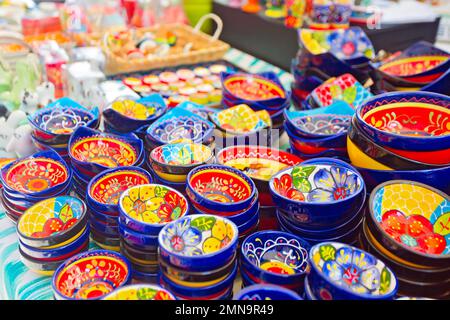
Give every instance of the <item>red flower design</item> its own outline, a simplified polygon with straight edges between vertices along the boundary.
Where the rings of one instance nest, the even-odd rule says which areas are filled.
[[[274,183],[273,181],[275,191],[282,196],[286,197],[290,199],[300,201],[304,201],[305,198],[302,192],[294,188],[292,181],[292,177],[288,174],[284,174],[278,179],[279,178],[274,178]]]

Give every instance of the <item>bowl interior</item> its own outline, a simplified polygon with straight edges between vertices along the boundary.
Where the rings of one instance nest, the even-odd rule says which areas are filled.
[[[148,224],[165,224],[173,221],[185,215],[188,210],[188,204],[186,198],[177,191],[164,185],[152,184],[145,185],[135,186],[124,191],[120,197],[119,202],[120,209],[128,216],[133,219]]]
[[[348,115],[322,114],[323,115],[317,114],[319,115],[306,116],[302,117],[294,118],[291,123],[295,126],[296,129],[310,135],[328,136],[346,132],[351,122],[352,116]]]
[[[79,126],[87,126],[90,121],[94,120],[94,116],[86,110],[77,108],[63,107],[50,108],[36,113],[34,114],[31,120],[42,131],[58,135],[71,135]]]
[[[252,110],[249,106],[244,104],[239,105],[235,106],[210,115],[211,119],[217,126],[226,131],[238,134],[253,132],[257,131],[271,125],[270,114],[264,110],[256,112]]]
[[[130,285],[119,288],[115,290],[104,299],[106,300],[176,300],[173,294],[161,287],[155,285],[145,284],[140,284],[138,285]]]
[[[363,188],[363,182],[359,175],[349,169],[336,165],[299,165],[294,167],[284,170],[276,174],[270,181],[270,187],[273,192],[285,198],[296,201],[312,203],[331,203],[344,200],[358,193]]]
[[[410,76],[421,73],[431,70],[436,67],[445,62],[449,59],[449,56],[441,55],[433,55],[429,56],[418,56],[401,58],[382,64],[378,69],[390,75],[402,77],[406,76]]]
[[[173,143],[180,142],[184,140],[188,140],[197,143],[201,143],[213,128],[208,121],[200,119],[200,117],[179,116],[162,121],[152,128],[150,132],[151,137],[163,143]]]
[[[382,262],[366,252],[361,250],[341,243],[331,242],[324,242],[313,247],[310,252],[312,265],[315,270],[330,282],[336,286],[357,295],[373,296],[380,295],[387,295],[393,292],[397,288],[396,278],[390,269]]]
[[[164,145],[156,148],[151,152],[151,158],[158,163],[163,164],[174,166],[187,166],[204,163],[208,161],[212,156],[212,152],[210,148],[204,145],[186,142],[184,143],[177,143]]]
[[[111,105],[111,109],[115,111],[128,118],[136,120],[146,120],[154,117],[161,111],[163,107],[160,103],[154,102],[139,103],[139,102],[127,99],[120,100],[114,101]]]
[[[5,174],[2,172],[4,181],[10,188],[20,192],[29,194],[31,193],[40,192],[64,183],[68,180],[69,173],[66,166],[62,163],[49,158],[39,157],[21,160],[10,166]]]
[[[370,205],[372,216],[379,227],[397,242],[409,249],[421,253],[435,255],[450,255],[450,234],[449,230],[450,222],[450,199],[435,191],[426,187],[413,183],[399,182],[387,184],[375,190]]]
[[[106,167],[129,166],[133,165],[138,159],[137,151],[133,146],[122,140],[112,137],[107,137],[95,136],[93,137],[81,138],[72,145],[70,151],[72,156],[77,160],[82,162],[95,163]]]
[[[259,101],[272,99],[279,98],[285,98],[286,96],[284,89],[274,82],[259,76],[253,75],[249,75],[241,74],[228,77],[224,80],[223,85],[227,90],[238,98],[247,100],[252,101]]]

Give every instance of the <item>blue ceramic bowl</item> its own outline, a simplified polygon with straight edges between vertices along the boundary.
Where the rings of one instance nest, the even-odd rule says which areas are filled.
[[[154,179],[155,183],[165,185],[174,189],[178,191],[183,194],[187,193],[186,192],[186,182],[173,182],[163,179],[157,175],[151,167],[152,166],[147,165],[148,170],[152,175]]]
[[[310,285],[309,286],[309,281],[308,276],[305,277],[304,290],[305,298],[308,300],[319,300],[315,298],[312,292]]]
[[[418,92],[392,92],[379,95],[367,101],[357,109],[356,114],[357,123],[360,127],[376,144],[401,150],[428,151],[444,150],[450,147],[450,135],[434,135],[420,136],[409,134],[403,134],[403,135],[381,130],[371,125],[363,119],[366,114],[377,108],[384,108],[390,104],[394,118],[386,119],[385,126],[395,126],[400,129],[403,124],[408,124],[408,122],[397,117],[402,115],[401,110],[392,106],[398,104],[408,102],[412,104],[421,103],[429,104],[426,108],[430,110],[430,114],[426,117],[430,121],[430,126],[435,126],[439,130],[439,120],[434,118],[440,115],[433,115],[433,108],[429,105],[438,106],[442,108],[450,109],[450,97],[444,95],[428,92],[416,91]],[[415,114],[412,110],[410,113],[404,115],[404,117],[410,117]],[[426,116],[422,116],[420,122]],[[442,130],[449,131],[443,127]],[[415,119],[419,118],[416,114]],[[440,125],[444,126],[444,122]]]
[[[295,135],[301,137],[314,139],[319,139],[340,134],[345,133],[350,125],[351,121],[351,115],[344,115],[328,114],[323,114],[304,116],[297,117],[293,119],[287,118],[285,124],[286,127]]]
[[[256,111],[265,110],[271,113],[271,119],[277,115],[285,109],[286,109],[290,106],[290,102],[291,92],[286,90],[286,99],[280,99],[275,103],[271,105],[267,104],[263,102],[254,101],[250,101],[243,99],[235,99],[229,96],[223,95],[222,100],[222,105],[226,107],[230,107],[235,106],[241,104],[245,104],[249,105],[252,109]]]
[[[106,214],[102,212],[98,211],[94,209],[87,203],[88,210],[91,218],[97,220],[102,223],[111,225],[118,224],[118,218],[119,218],[118,214],[114,215],[110,214]]]
[[[302,239],[294,235],[285,232],[277,231],[259,231],[245,238],[241,245],[240,254],[241,252],[241,268],[256,278],[268,283],[280,285],[292,285],[302,282],[305,275],[308,271],[308,251],[310,247],[309,243]]]
[[[240,171],[231,167],[220,165],[207,164],[198,167],[192,170],[187,176],[186,189],[187,194],[193,204],[197,206],[197,209],[211,213],[216,211],[227,212],[232,216],[232,213],[247,209],[252,203],[256,195],[256,186],[252,179]],[[226,187],[226,183],[233,181],[233,190]]]
[[[259,211],[258,211],[254,213],[254,215],[249,218],[249,220],[241,224],[237,225],[237,227],[239,231],[239,235],[241,236],[247,232],[247,231],[252,229],[253,228],[258,224],[259,220]],[[229,219],[232,221],[231,216]]]
[[[253,285],[245,288],[239,292],[234,296],[233,300],[303,300],[297,293],[293,291],[276,285],[265,284],[263,285]]]
[[[108,237],[113,238],[119,238],[119,223],[117,222],[114,224],[108,223],[104,223],[94,218],[90,218],[90,224],[91,228],[100,233]]]
[[[132,270],[132,278],[137,281],[144,283],[157,283],[159,279],[159,273],[148,273],[140,272],[136,270]]]
[[[290,140],[298,144],[308,145],[312,148],[346,148],[346,142],[347,132],[342,132],[337,134],[324,137],[320,138],[307,138],[300,136],[293,132],[291,130],[288,125],[284,124],[284,129],[289,137]]]
[[[119,231],[121,239],[132,245],[139,246],[145,246],[156,247],[158,244],[158,237],[136,232],[130,229],[126,226],[122,224],[119,219]]]
[[[395,275],[384,263],[365,251],[345,244],[334,242],[323,242],[311,247],[309,255],[311,270],[308,276],[310,287],[313,295],[319,299],[324,300],[358,300],[362,299],[377,300],[382,300],[393,299],[397,293],[398,283]]]
[[[324,157],[335,158],[343,160],[347,162],[349,162],[347,150],[342,150],[328,149],[328,150],[317,153],[310,154],[301,152],[302,151],[297,150],[295,146],[291,144],[290,145],[290,150],[293,154],[302,159],[306,160]]]
[[[210,215],[188,215],[168,224],[160,232],[158,237],[160,256],[164,261],[181,269],[195,271],[204,271],[217,269],[224,265],[234,257],[238,242],[238,230],[235,224],[226,218]]]

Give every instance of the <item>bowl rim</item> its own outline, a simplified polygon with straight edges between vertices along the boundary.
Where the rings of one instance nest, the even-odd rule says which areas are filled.
[[[263,76],[258,74],[252,74],[243,71],[231,73],[223,77],[222,81],[223,88],[230,92],[233,96],[239,99],[254,102],[267,102],[276,99],[286,99],[287,95],[286,91],[283,86],[274,81]],[[234,78],[243,78],[247,82],[249,78],[255,78],[261,81],[269,82],[272,86],[277,88],[277,91],[281,91],[282,95],[274,98],[266,99],[249,99],[245,97],[241,97],[230,91],[226,84]]]
[[[318,114],[304,115],[291,119],[286,119],[286,123],[287,122],[291,125],[297,130],[302,132],[306,135],[308,135],[312,138],[320,138],[338,135],[338,134],[343,133],[339,132],[330,134],[322,134],[314,133],[303,130],[298,127],[294,121],[300,119],[314,118],[325,117],[334,117],[349,118],[349,125],[350,125],[352,117],[352,115],[344,114],[322,113],[323,114]],[[344,132],[348,132],[348,126],[347,128]]]
[[[233,296],[233,300],[241,300],[241,298],[245,295],[250,293],[256,290],[259,291],[259,290],[271,292],[277,292],[275,293],[281,292],[281,293],[289,296],[291,298],[295,298],[292,300],[303,300],[300,295],[295,292],[292,290],[279,286],[271,284],[253,284],[255,285],[248,286],[236,293],[234,297]]]
[[[119,293],[124,290],[130,290],[144,288],[154,289],[160,291],[162,291],[169,295],[172,299],[170,300],[177,300],[177,299],[173,293],[172,293],[168,290],[160,286],[154,284],[144,283],[138,283],[134,284],[126,285],[119,287],[103,297],[102,298],[101,300],[114,300],[112,299],[108,299]]]
[[[450,202],[450,196],[439,190],[435,188],[428,185],[410,180],[391,180],[380,184],[375,187],[372,191],[368,201],[368,205],[369,217],[374,223],[378,231],[382,233],[384,237],[395,243],[397,245],[401,246],[401,248],[405,250],[411,254],[416,255],[423,258],[439,260],[443,259],[446,260],[450,258],[450,253],[445,255],[439,254],[440,255],[432,254],[425,254],[418,251],[414,250],[407,246],[402,243],[395,241],[386,231],[379,227],[379,222],[375,220],[374,216],[373,205],[374,199],[378,191],[386,186],[396,184],[407,184],[421,187],[429,190],[441,196],[445,200]]]
[[[212,150],[209,146],[200,143],[196,143],[191,141],[184,141],[186,142],[167,143],[157,147],[153,149],[150,153],[148,158],[150,161],[162,166],[166,166],[184,168],[189,168],[198,166],[204,164],[208,163],[213,157],[214,159],[214,154]],[[162,162],[155,158],[155,153],[159,150],[160,150],[169,145],[195,145],[199,146],[204,150],[208,150],[210,153],[207,160],[200,162],[199,162],[192,164],[179,165],[177,164],[172,165],[167,163]]]
[[[391,76],[398,77],[402,79],[405,77],[421,76],[423,73],[433,71],[433,69],[440,67],[450,59],[450,54],[445,55],[442,51],[441,53],[431,54],[423,54],[411,56],[405,56],[396,58],[391,61],[388,61],[379,65],[378,69],[383,72]],[[440,60],[440,63],[431,68],[427,70],[412,74],[408,75],[401,75],[389,73],[385,71],[385,68],[394,65],[400,64],[400,65],[412,62],[419,60],[424,60],[424,58],[434,58]],[[442,59],[442,57],[445,58],[447,59]]]

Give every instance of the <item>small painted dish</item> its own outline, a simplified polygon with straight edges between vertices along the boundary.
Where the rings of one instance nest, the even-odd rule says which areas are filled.
[[[157,235],[162,227],[180,218],[189,213],[189,205],[187,199],[179,192],[171,188],[164,185],[154,184],[145,184],[131,187],[122,193],[118,201],[118,206],[121,218],[125,225],[130,229],[147,234],[153,234]]]
[[[356,248],[345,244],[334,242],[324,242],[311,247],[309,255],[310,259],[311,271],[308,277],[312,292],[314,296],[322,300],[339,300],[360,299],[383,300],[391,299],[396,295],[398,283],[395,275],[384,263],[365,251]]]
[[[227,94],[237,98],[252,101],[271,101],[275,99],[284,99],[286,96],[284,89],[276,83],[264,77],[257,75],[241,73],[226,74],[226,72],[222,80],[222,85],[225,91],[224,93],[225,97]]]
[[[31,271],[39,275],[44,276],[52,276],[60,265],[64,262],[64,260],[50,261],[42,261],[38,259],[34,259],[22,251],[19,246],[19,253],[21,262]]]
[[[20,218],[17,225],[17,229],[20,241],[25,244],[34,247],[39,247],[60,246],[77,235],[86,228],[87,219],[86,208],[84,202],[75,197],[67,196],[60,196],[39,202],[27,210]]]
[[[299,117],[294,119],[292,123],[294,125],[297,132],[302,134],[306,137],[317,138],[321,138],[321,137],[339,134],[347,131],[351,121],[351,115],[320,114],[319,114],[318,115],[306,116]]]
[[[119,229],[120,239],[132,245],[139,247],[151,247],[156,248],[158,245],[158,239],[157,235],[151,235],[144,233],[137,232],[129,228],[123,223],[119,222]]]
[[[170,292],[163,288],[155,285],[145,284],[136,284],[124,286],[115,290],[111,293],[104,297],[103,300],[176,300],[175,296]]]
[[[438,67],[442,64],[446,63],[449,59],[449,55],[431,55],[427,56],[423,56],[405,57],[395,59],[382,64],[378,69],[392,76],[400,77],[401,78],[406,77],[417,76],[423,73],[429,72],[433,69]]]
[[[55,295],[58,299],[65,300],[85,300],[100,299],[118,288],[127,284],[131,278],[131,270],[129,262],[121,255],[115,252],[104,250],[93,250],[75,256],[67,260],[58,268],[53,276],[52,285]]]
[[[209,215],[190,215],[181,218],[165,226],[159,234],[159,247],[161,258],[172,265],[185,270],[200,271],[213,270],[218,268],[231,260],[235,253],[237,245],[238,234],[238,230],[235,224],[226,218]]]
[[[265,284],[263,285],[254,285],[247,287],[240,291],[234,296],[233,300],[249,300],[253,301],[268,300],[303,300],[297,293],[293,291],[276,285]]]

